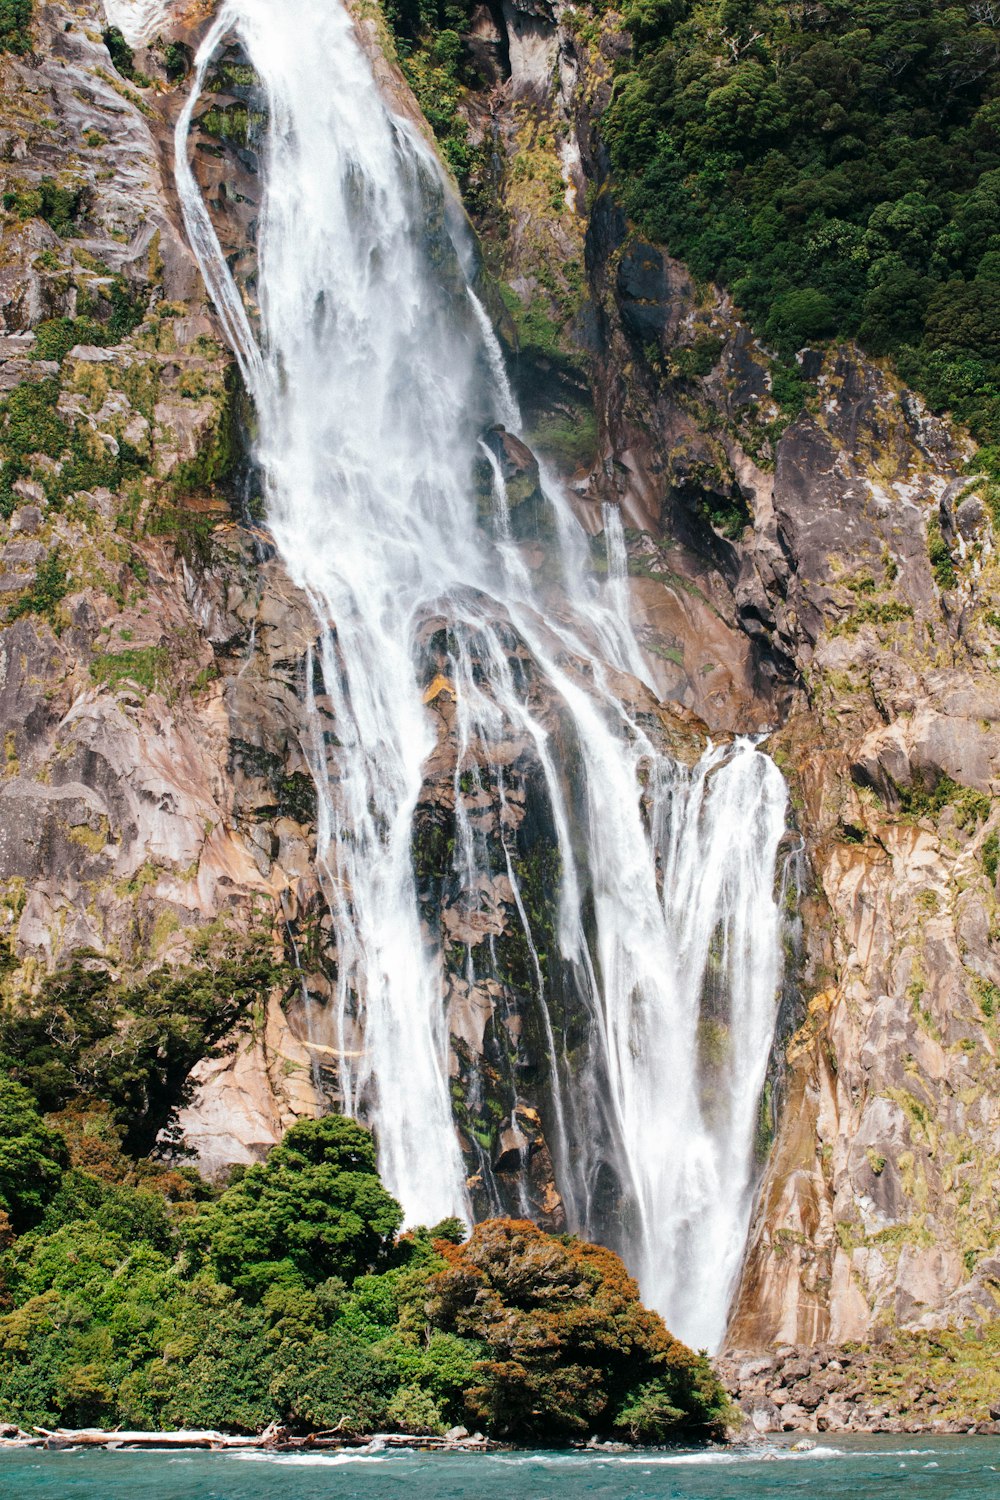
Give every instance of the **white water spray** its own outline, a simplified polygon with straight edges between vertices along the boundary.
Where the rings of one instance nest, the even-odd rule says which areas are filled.
[[[470,1212],[448,1087],[441,942],[421,922],[411,851],[413,818],[434,736],[422,696],[427,638],[436,622],[446,627],[460,760],[456,772],[456,871],[474,900],[483,858],[462,807],[462,754],[516,736],[531,746],[544,783],[560,863],[555,957],[571,975],[592,1036],[582,1075],[569,1069],[548,1016],[545,980],[509,849],[505,853],[515,909],[524,926],[551,1057],[550,1145],[571,1227],[620,1242],[649,1299],[687,1341],[713,1347],[721,1338],[751,1209],[753,1127],[776,1016],[781,950],[773,871],[787,803],[781,774],[750,742],[708,751],[693,772],[667,758],[613,687],[623,674],[646,675],[628,617],[624,537],[614,508],[606,512],[607,582],[590,576],[588,542],[554,484],[544,486],[560,580],[557,605],[540,598],[511,529],[499,466],[492,460],[494,515],[484,524],[473,476],[489,426],[518,422],[496,340],[462,273],[444,180],[426,144],[387,109],[339,0],[227,0],[199,54],[193,93],[177,129],[177,179],[191,241],[257,407],[270,526],[288,569],[315,606],[319,637],[306,688],[312,768],[319,792],[318,865],[336,929],[338,1022],[345,1106],[374,1123],[383,1175],[413,1223]],[[260,76],[269,114],[259,252],[260,346],[187,165],[187,132],[213,54],[228,31],[237,34]],[[511,642],[530,655],[531,671],[570,727],[571,750],[555,736],[511,658]],[[617,1224],[599,1202],[601,1133],[613,1144]],[[504,772],[498,752],[490,776],[502,800]]]

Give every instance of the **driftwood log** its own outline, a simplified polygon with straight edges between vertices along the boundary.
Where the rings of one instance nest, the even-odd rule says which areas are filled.
[[[283,1451],[355,1449],[376,1452],[389,1448],[412,1448],[437,1451],[482,1451],[504,1447],[477,1434],[434,1436],[418,1434],[392,1434],[354,1435],[333,1430],[300,1436],[293,1435],[289,1430],[273,1424],[258,1436],[241,1436],[206,1430],[156,1432],[123,1430],[75,1429],[34,1427],[33,1435],[23,1433],[1,1440],[0,1445],[54,1448],[150,1449],[257,1450]]]

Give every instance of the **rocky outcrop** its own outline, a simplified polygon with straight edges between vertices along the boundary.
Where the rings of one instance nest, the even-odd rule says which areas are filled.
[[[158,89],[120,77],[102,40],[100,7],[49,6],[38,15],[31,59],[3,58],[2,149],[9,165],[0,289],[4,468],[0,560],[5,627],[0,635],[0,725],[5,757],[0,793],[0,868],[6,1000],[15,1005],[29,995],[39,975],[84,949],[123,977],[190,958],[194,936],[209,927],[223,946],[265,922],[280,952],[285,918],[315,897],[310,781],[297,737],[301,665],[312,618],[261,540],[235,523],[225,497],[238,472],[237,394],[231,364],[179,225],[164,148],[167,132]],[[297,1115],[320,1109],[312,1063],[292,997],[261,995],[261,1016],[234,1062],[207,1064],[198,1142],[210,1168],[259,1156]]]
[[[1000,1434],[1000,1385],[991,1348],[953,1336],[938,1341],[884,1337],[873,1347],[779,1345],[772,1353],[750,1357],[728,1356],[718,1361],[719,1372],[744,1416],[746,1436],[775,1432],[933,1433],[938,1434]]]

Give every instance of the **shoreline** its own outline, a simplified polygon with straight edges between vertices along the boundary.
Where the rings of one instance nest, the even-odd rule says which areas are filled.
[[[714,1367],[731,1400],[744,1416],[744,1431],[762,1437],[781,1434],[822,1435],[862,1435],[1000,1436],[1000,1375],[994,1379],[988,1393],[973,1394],[970,1366],[953,1361],[944,1372],[931,1373],[925,1345],[901,1338],[876,1346],[781,1346],[767,1354],[736,1350],[715,1358]]]
[[[274,1426],[257,1435],[224,1433],[213,1429],[163,1431],[80,1429],[34,1427],[30,1432],[0,1423],[0,1452],[10,1449],[35,1449],[51,1451],[90,1448],[114,1451],[153,1451],[169,1449],[216,1451],[257,1451],[280,1452],[365,1450],[374,1453],[395,1448],[453,1452],[513,1451],[514,1445],[491,1440],[478,1433],[463,1436],[384,1433],[352,1435],[323,1432],[299,1436],[286,1429]]]
[[[0,1456],[6,1451],[77,1452],[86,1449],[110,1452],[256,1452],[284,1454],[353,1452],[359,1456],[374,1456],[393,1450],[427,1453],[521,1453],[541,1450],[608,1456],[650,1451],[650,1445],[593,1440],[548,1448],[546,1444],[517,1444],[491,1440],[479,1434],[463,1439],[416,1434],[383,1433],[352,1437],[323,1434],[296,1436],[284,1431],[253,1436],[206,1430],[153,1432],[88,1429],[36,1429],[9,1437],[0,1423]],[[1000,1437],[1000,1422],[960,1424],[948,1422],[932,1425],[901,1425],[891,1420],[889,1425],[821,1430],[818,1438],[898,1436],[949,1437]],[[818,1445],[810,1435],[794,1429],[762,1431],[749,1420],[726,1441],[703,1444],[653,1445],[656,1451],[715,1452],[751,1449],[765,1445],[769,1439],[787,1439],[790,1451],[809,1452]]]

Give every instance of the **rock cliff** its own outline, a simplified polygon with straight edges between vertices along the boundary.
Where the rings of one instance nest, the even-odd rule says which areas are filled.
[[[558,465],[599,554],[603,503],[616,502],[626,523],[632,608],[662,703],[636,684],[636,709],[686,759],[711,735],[764,731],[791,784],[804,855],[800,944],[790,944],[791,985],[760,1144],[767,1163],[728,1342],[735,1351],[865,1341],[882,1332],[995,1321],[1000,1287],[994,1193],[1000,1161],[997,652],[995,516],[976,484],[973,445],[876,363],[849,347],[801,351],[793,386],[718,289],[698,285],[662,248],[637,238],[618,209],[596,126],[623,38],[616,18],[542,0],[507,0],[474,10],[466,43],[478,70],[457,104],[471,160],[462,185],[483,248],[482,289],[507,345],[532,444]],[[194,935],[208,928],[235,951],[263,922],[288,974],[226,1052],[198,1065],[199,1094],[181,1122],[208,1170],[259,1156],[293,1118],[337,1103],[336,1063],[325,1006],[335,954],[315,869],[315,806],[300,713],[315,625],[261,530],[244,399],[183,235],[171,182],[172,127],[206,6],[182,7],[134,61],[112,61],[97,0],[38,6],[30,56],[0,56],[0,147],[5,177],[0,287],[0,610],[0,872],[7,1003],[28,1004],[41,975],[80,950],[125,975],[191,959]],[[456,944],[494,943],[497,977],[474,985],[448,972],[454,1095],[481,1211],[524,1203],[548,1226],[562,1224],[546,1137],[546,1085],[520,971],[530,960],[502,872],[472,914],[449,891],[444,855],[454,834],[454,711],[445,674],[425,685],[439,737],[421,796],[414,850],[426,915]],[[214,220],[252,306],[260,103],[242,60],[223,52],[193,133],[193,161]],[[471,808],[484,840],[512,829],[524,888],[541,898],[548,855],[531,746],[511,743],[507,805],[484,793]],[[365,12],[357,24],[401,106],[419,116],[384,26]],[[532,454],[501,434],[496,451],[532,503]]]

